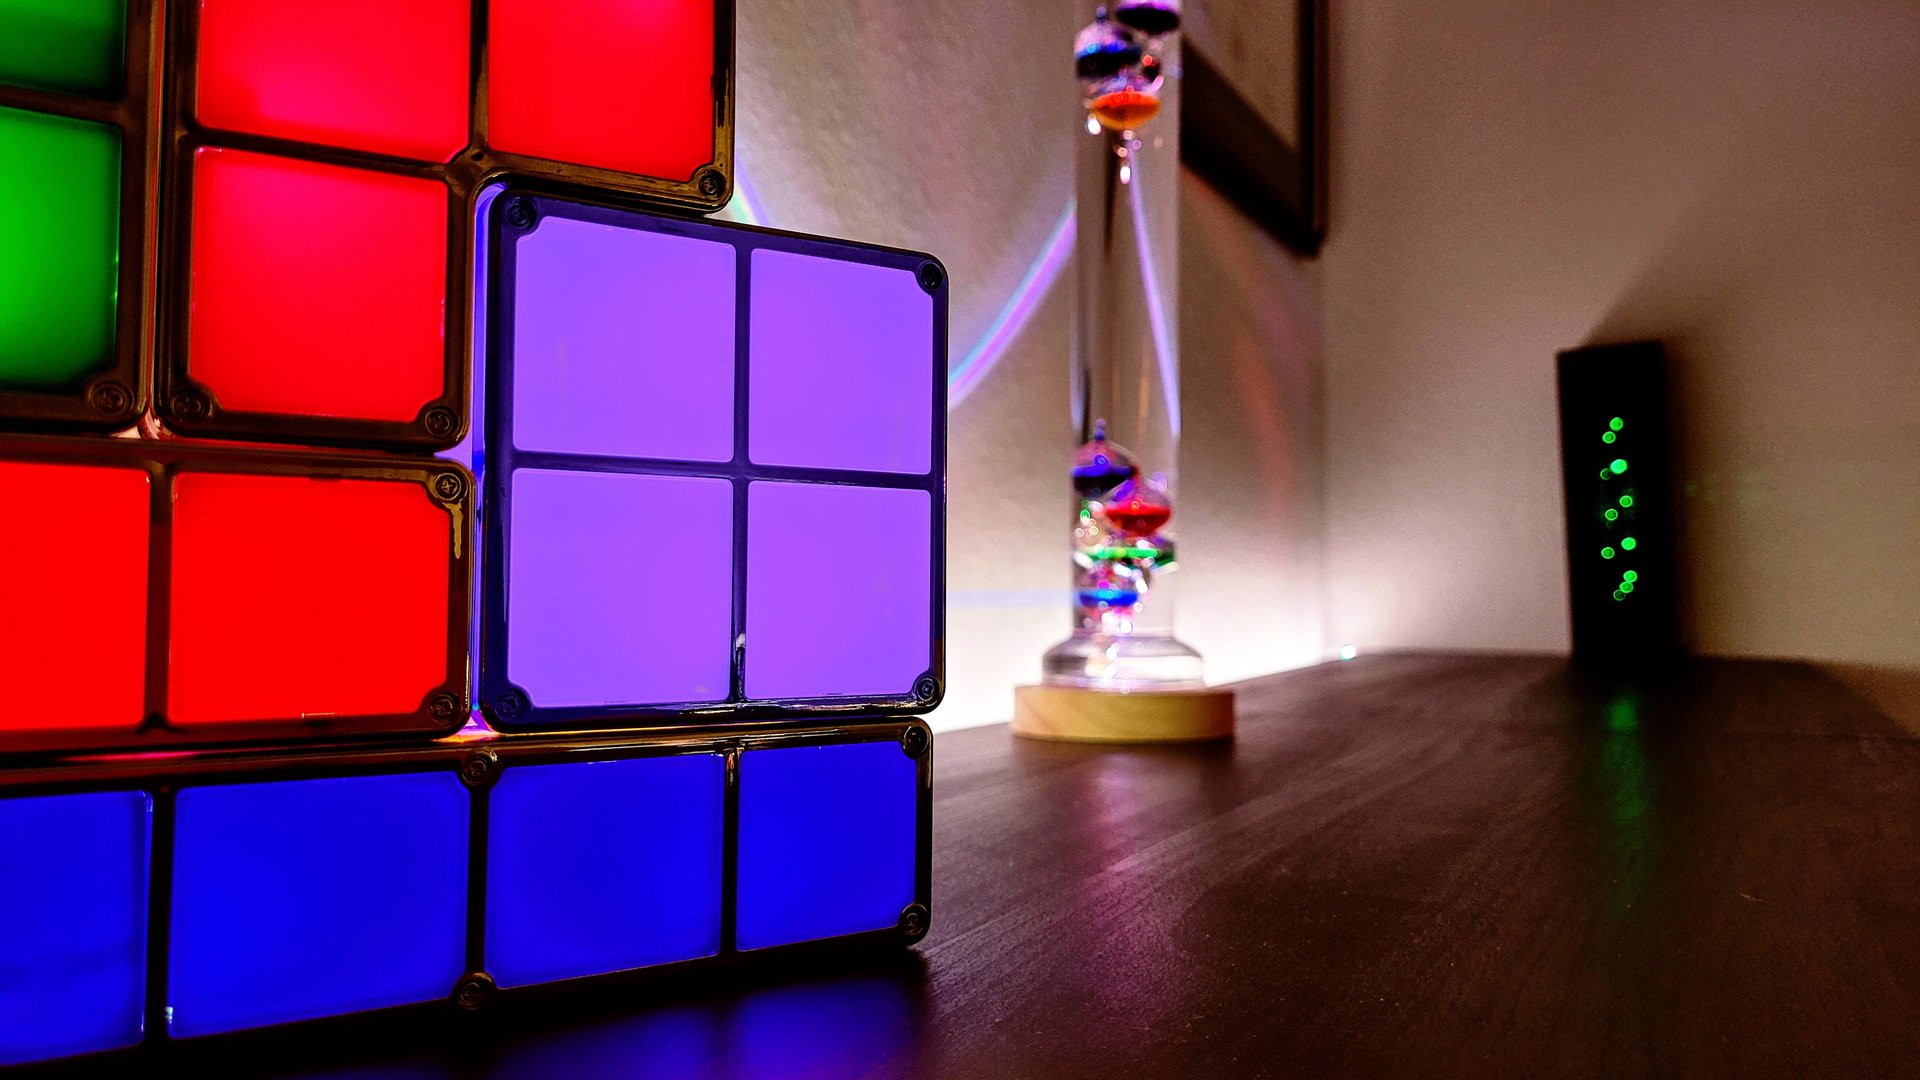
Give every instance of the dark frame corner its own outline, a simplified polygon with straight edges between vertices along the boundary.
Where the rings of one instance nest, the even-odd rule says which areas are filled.
[[[1289,249],[1305,257],[1317,257],[1327,232],[1327,0],[1295,0],[1298,9],[1297,102],[1301,146],[1291,146],[1203,53],[1187,42],[1183,57],[1180,148],[1182,162]]]

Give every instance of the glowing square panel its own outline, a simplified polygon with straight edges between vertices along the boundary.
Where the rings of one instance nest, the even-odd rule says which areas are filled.
[[[513,389],[514,443],[519,449],[725,462],[733,456],[735,251],[730,245],[664,233],[645,232],[557,217],[543,222],[519,243],[513,324],[516,371]]]
[[[470,0],[325,0],[199,0],[196,117],[209,127],[431,161],[447,161],[468,143]]]
[[[439,182],[226,149],[202,148],[194,157],[190,312],[185,373],[224,411],[396,422],[410,422],[443,393],[446,381],[445,323],[449,193]]]
[[[464,971],[469,793],[450,771],[184,788],[178,793],[167,1000],[172,1036],[191,1037],[446,998]]]
[[[633,969],[719,953],[721,941],[725,767],[720,754],[699,754],[508,768],[490,793],[485,950],[487,969],[501,987],[510,987]]]
[[[737,947],[747,950],[895,927],[917,893],[919,762],[906,756],[897,742],[868,742],[828,746],[807,746],[748,751],[739,761],[739,803]]]
[[[90,376],[113,364],[116,338],[121,139],[118,129],[74,119],[0,108],[0,247],[0,391],[72,392]],[[0,41],[9,40],[0,17]]]
[[[690,711],[711,717],[797,715],[852,708],[926,710],[940,699],[946,289],[944,273],[928,255],[588,204],[510,188],[489,194],[477,255],[476,307],[492,313],[491,327],[476,327],[485,389],[473,408],[486,419],[470,453],[486,456],[485,577],[478,696],[491,724],[508,729],[684,721]],[[692,514],[623,497],[602,517],[589,492],[707,488],[711,508]],[[830,447],[767,461],[758,448],[771,445]],[[693,635],[666,642],[648,620],[698,628]],[[591,692],[542,693],[535,681],[591,687]],[[530,502],[521,493],[531,475],[547,493]],[[698,559],[675,547],[685,539],[701,545]],[[732,512],[719,508],[730,485]]]
[[[715,84],[714,0],[491,0],[488,31],[487,143],[496,150],[682,182],[714,159],[716,117]]]
[[[750,347],[750,454],[756,464],[921,474],[932,468],[935,332],[933,298],[908,269],[764,249],[753,252],[752,263]]]
[[[512,683],[541,707],[724,702],[730,687],[733,486],[724,479],[526,470],[513,474],[511,546],[506,565],[507,670]]]
[[[186,472],[174,479],[168,715],[180,727],[272,719],[415,714],[447,678],[449,554],[455,542],[455,519],[416,482]]]
[[[7,522],[0,534],[0,685],[6,685],[9,701],[0,711],[0,733],[115,728],[131,732],[144,720],[151,482],[147,472],[137,469],[0,461],[0,504]]]
[[[121,88],[125,30],[125,0],[0,0],[0,82],[102,98],[116,96]]]
[[[144,1018],[151,801],[143,791],[0,799],[0,931],[0,1066],[134,1046],[142,1038]]]
[[[754,482],[749,490],[745,686],[748,698],[782,700],[840,697],[912,697],[916,681],[934,668],[932,599],[935,589],[929,493],[923,490],[866,488],[836,485]],[[794,537],[831,537],[831,557],[807,559],[803,572],[796,572]]]

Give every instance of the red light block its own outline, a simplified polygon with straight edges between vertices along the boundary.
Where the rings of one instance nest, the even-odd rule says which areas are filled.
[[[225,149],[203,148],[195,152],[187,374],[223,411],[397,422],[411,421],[444,391],[446,381],[445,316],[450,195],[439,182]]]
[[[195,116],[209,127],[437,162],[448,160],[468,144],[470,0],[199,0]]]
[[[174,480],[172,590],[168,715],[180,727],[264,719],[408,714],[414,712],[447,678],[449,566],[454,520],[414,482],[184,472]]]
[[[0,709],[0,734],[108,728],[136,729],[143,720],[151,490],[149,474],[139,469],[0,461],[0,618],[0,686],[6,686],[7,702]]]
[[[487,143],[496,150],[683,182],[714,159],[715,115],[714,0],[493,0],[489,8],[488,51]]]

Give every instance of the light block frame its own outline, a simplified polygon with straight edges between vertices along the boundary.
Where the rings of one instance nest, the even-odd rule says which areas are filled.
[[[165,759],[118,756],[69,759],[55,764],[0,765],[0,798],[143,791],[152,796],[143,1038],[139,1046],[62,1060],[102,1065],[165,1053],[169,1062],[213,1061],[240,1045],[302,1033],[314,1036],[381,1023],[407,1023],[622,986],[636,988],[665,985],[694,973],[779,958],[909,946],[924,938],[930,925],[932,882],[932,733],[919,719],[867,717],[830,727],[745,733],[708,727],[650,735],[517,737],[475,731],[425,745],[191,751]],[[467,969],[438,1001],[175,1040],[167,1034],[177,796],[182,788],[422,773],[452,774],[469,792],[466,911],[445,911],[448,920],[463,920]],[[717,954],[633,969],[519,986],[497,986],[487,968],[486,910],[490,791],[513,767],[586,764],[672,755],[719,755],[725,762],[720,946]],[[852,744],[888,744],[914,763],[913,897],[894,925],[838,936],[745,950],[737,948],[735,931],[739,865],[740,759],[756,751],[795,748],[830,748]]]
[[[232,448],[165,441],[74,437],[0,439],[0,461],[143,470],[150,478],[151,519],[147,560],[145,715],[137,731],[115,728],[0,733],[0,756],[114,749],[132,750],[392,735],[443,735],[459,729],[469,718],[467,683],[472,571],[474,481],[464,467],[437,459],[377,458],[344,454]],[[447,585],[446,666],[443,680],[424,695],[417,708],[406,714],[295,718],[203,724],[188,730],[167,723],[173,501],[168,480],[184,471],[391,481],[419,484],[421,497],[444,509],[452,519]]]
[[[133,7],[168,3],[165,111],[160,156],[159,278],[163,284],[155,333],[152,395],[156,412],[172,431],[200,437],[411,450],[447,450],[460,442],[467,426],[472,316],[473,219],[482,190],[508,176],[556,191],[603,192],[696,213],[710,213],[724,206],[733,192],[735,0],[714,0],[714,116],[712,161],[682,182],[497,151],[487,145],[487,0],[471,0],[468,145],[443,164],[206,127],[195,118],[199,4],[188,0],[131,0]],[[187,373],[194,157],[200,148],[224,148],[443,183],[448,191],[444,391],[412,420],[403,422],[233,411],[222,408],[214,395],[191,379]]]
[[[89,379],[77,395],[0,389],[0,427],[30,431],[116,431],[132,425],[146,409],[150,391],[143,364],[149,321],[148,235],[151,221],[148,178],[152,166],[147,124],[155,86],[157,32],[155,8],[159,0],[128,0],[126,7],[121,91],[117,97],[107,99],[0,83],[0,107],[96,123],[117,130],[121,138],[119,191],[118,268],[114,349],[110,365]]]
[[[475,285],[475,303],[483,306],[483,345],[474,367],[485,372],[484,399],[477,394],[475,411],[485,415],[475,446],[487,463],[481,471],[484,504],[481,615],[474,696],[489,725],[506,733],[591,728],[658,728],[717,722],[761,723],[879,711],[909,714],[929,712],[939,704],[945,688],[945,479],[947,422],[948,276],[936,258],[923,253],[721,222],[677,219],[517,183],[490,190],[480,230],[484,233],[485,281]],[[750,699],[743,684],[746,658],[737,646],[732,653],[730,690],[725,702],[678,707],[639,705],[543,706],[508,677],[509,549],[513,518],[513,478],[517,470],[550,469],[575,473],[723,479],[733,484],[733,641],[745,633],[750,484],[758,480],[925,492],[929,503],[930,668],[897,696],[871,694],[775,701]],[[515,240],[551,217],[721,243],[735,250],[733,453],[728,461],[704,462],[519,450],[512,444]],[[757,464],[749,456],[747,410],[750,391],[750,263],[758,251],[798,254],[908,272],[931,297],[930,392],[926,405],[931,443],[929,467],[924,474]]]

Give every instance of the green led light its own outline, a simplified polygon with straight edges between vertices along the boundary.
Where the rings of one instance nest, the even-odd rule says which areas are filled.
[[[1635,504],[1632,495],[1622,495],[1619,499],[1620,506],[1624,508],[1630,508]]]
[[[0,390],[71,391],[114,359],[118,263],[120,136],[118,129],[84,121],[0,108],[0,257]]]
[[[1600,553],[1603,559],[1611,559],[1615,557],[1615,550],[1612,546],[1607,546],[1602,548]]]
[[[1622,474],[1628,469],[1628,462],[1624,459],[1616,458],[1610,463],[1609,468],[1611,472],[1617,475]]]
[[[1623,573],[1623,580],[1629,583],[1636,582],[1639,577],[1636,571],[1628,570]]]
[[[1619,515],[1617,510],[1609,508],[1604,512],[1604,516],[1607,521],[1614,521],[1618,519]]]
[[[1615,417],[1609,421],[1609,428],[1614,432],[1618,432],[1622,430],[1624,426],[1623,418]]]
[[[1619,591],[1623,593],[1632,593],[1635,587],[1634,583],[1630,582],[1623,582],[1619,587]]]
[[[0,0],[0,82],[105,98],[117,96],[120,88],[126,4],[119,0]]]
[[[1604,432],[1601,437],[1604,443],[1611,444],[1615,442],[1617,437],[1613,431]]]
[[[1625,594],[1618,590],[1615,590],[1612,594],[1612,598],[1616,601],[1621,601],[1625,599]]]
[[[1634,550],[1637,546],[1637,540],[1633,537],[1629,536],[1624,538],[1619,545],[1623,550],[1630,551]]]

